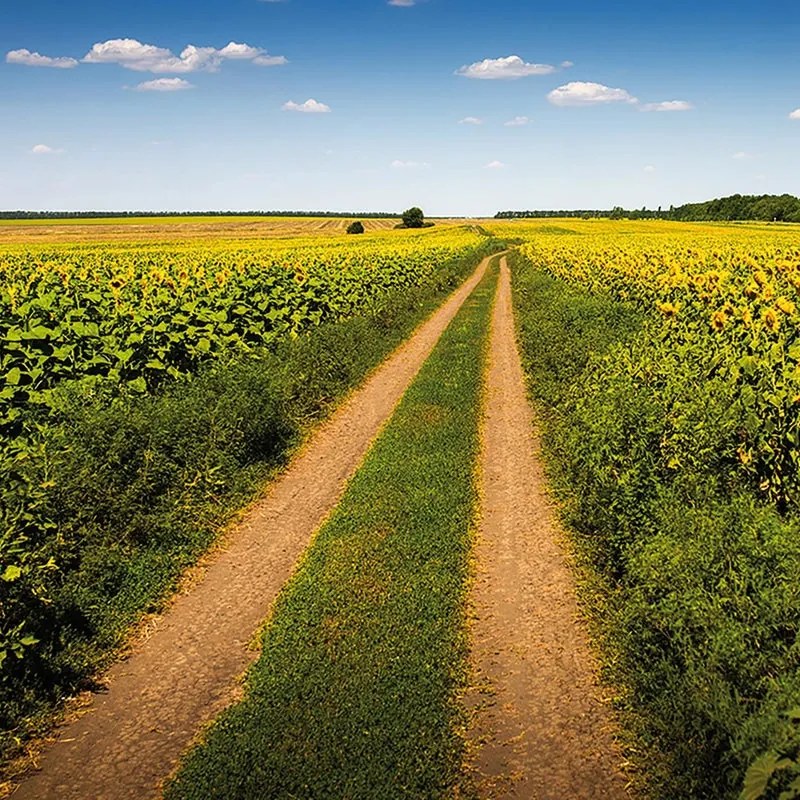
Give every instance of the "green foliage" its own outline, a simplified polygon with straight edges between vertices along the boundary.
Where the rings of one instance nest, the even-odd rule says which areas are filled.
[[[496,219],[553,218],[564,218],[663,219],[689,221],[763,221],[800,222],[800,198],[788,194],[751,196],[735,194],[731,196],[673,207],[668,210],[628,209],[618,206],[608,209],[580,210],[548,210],[504,211],[496,214]]]
[[[176,251],[110,246],[10,252],[0,255],[0,438],[19,434],[22,414],[48,404],[50,391],[63,380],[109,378],[123,391],[144,393],[197,370],[202,364],[235,353],[242,353],[299,334],[325,322],[334,322],[368,312],[394,292],[432,280],[438,264],[480,246],[479,237],[451,243],[446,240],[409,243],[403,248],[365,242],[354,249],[339,246],[298,249],[267,258],[262,251],[194,248]]]
[[[470,254],[438,265],[415,285],[402,282],[371,305],[368,313],[338,322],[327,322],[298,337],[285,337],[268,348],[211,363],[192,377],[173,381],[157,394],[120,393],[115,380],[64,381],[51,393],[47,419],[29,417],[16,445],[0,450],[0,511],[4,522],[0,542],[0,705],[0,754],[36,728],[40,715],[83,687],[108,660],[142,612],[157,607],[180,573],[202,553],[231,512],[246,502],[276,466],[284,462],[302,431],[319,418],[389,352],[496,244],[492,243]]]
[[[347,226],[346,233],[349,234],[363,234],[365,231],[364,225],[359,221],[354,221]]]
[[[440,341],[346,491],[342,501],[317,536],[300,569],[278,599],[272,620],[264,635],[262,656],[250,673],[245,700],[222,715],[199,748],[192,752],[166,795],[170,800],[219,797],[259,800],[266,797],[349,798],[361,800],[444,797],[460,776],[462,744],[454,729],[459,716],[452,698],[465,681],[465,597],[476,496],[473,471],[477,455],[484,354],[497,272],[495,267],[465,304]]]
[[[764,433],[764,416],[749,418],[738,361],[720,359],[720,339],[698,327],[677,339],[672,328],[601,292],[569,286],[539,272],[528,262],[517,260],[513,273],[525,367],[545,422],[545,441],[555,482],[581,554],[595,576],[593,600],[604,643],[607,677],[621,689],[620,708],[636,737],[635,748],[654,797],[718,800],[738,798],[747,767],[766,750],[782,754],[786,710],[800,705],[797,641],[800,628],[800,518],[760,490],[761,477],[752,475],[739,457],[743,440]]]
[[[412,207],[403,212],[402,217],[404,227],[409,228],[422,228],[424,225],[424,213],[419,207]]]
[[[800,221],[800,198],[788,194],[778,195],[764,195],[756,196],[735,194],[724,198],[719,198],[701,203],[687,204],[673,209],[670,214],[670,218],[680,220],[717,221],[746,220],[785,221]]]

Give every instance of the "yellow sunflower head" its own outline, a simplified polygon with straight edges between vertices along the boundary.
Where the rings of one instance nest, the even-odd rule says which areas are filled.
[[[777,298],[776,303],[777,308],[786,315],[790,315],[794,314],[796,310],[796,306],[794,302],[785,297],[781,296],[782,297]]]
[[[774,332],[778,330],[779,326],[779,319],[775,309],[769,308],[764,311],[762,317],[763,321],[768,330]]]
[[[679,311],[679,307],[677,304],[670,302],[658,303],[658,309],[665,317],[670,318],[675,317]]]

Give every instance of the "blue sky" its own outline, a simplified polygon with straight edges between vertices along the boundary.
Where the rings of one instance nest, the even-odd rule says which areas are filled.
[[[769,0],[653,3],[507,0],[350,0],[346,3],[316,0],[140,0],[135,4],[79,0],[33,0],[7,4],[0,25],[0,209],[281,209],[398,210],[415,203],[431,214],[483,215],[510,208],[663,207],[730,193],[800,192],[800,6]]]

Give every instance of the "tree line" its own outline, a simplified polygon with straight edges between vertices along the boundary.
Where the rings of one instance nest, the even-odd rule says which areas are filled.
[[[496,219],[541,218],[564,218],[661,219],[687,221],[759,221],[800,222],[800,199],[790,194],[774,195],[744,195],[736,194],[703,202],[672,206],[665,210],[660,207],[656,209],[628,209],[618,206],[611,209],[502,211],[496,215]]]
[[[398,218],[399,214],[395,212],[366,212],[352,213],[328,211],[166,211],[35,211],[12,210],[8,211],[0,211],[0,220],[35,219],[111,219],[115,218],[170,217],[309,217],[330,218],[357,217],[375,219]]]

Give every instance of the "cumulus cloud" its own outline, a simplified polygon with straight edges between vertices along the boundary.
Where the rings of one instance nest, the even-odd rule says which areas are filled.
[[[692,110],[694,107],[690,102],[681,100],[673,100],[654,103],[647,103],[641,106],[641,110],[647,112],[682,112]]]
[[[527,116],[517,116],[512,119],[504,123],[504,126],[509,127],[518,127],[525,126],[529,124],[530,120]]]
[[[329,106],[314,99],[309,99],[300,104],[290,101],[286,102],[282,107],[283,110],[288,111],[306,113],[330,113],[331,109]]]
[[[30,152],[35,155],[50,155],[57,154],[62,152],[62,150],[54,148],[44,144],[38,144],[33,146]]]
[[[789,118],[793,120],[800,120],[800,107],[789,114]]]
[[[429,168],[430,164],[426,162],[407,161],[399,160],[395,160],[391,162],[390,166],[395,169],[420,169]]]
[[[10,51],[6,55],[6,63],[36,67],[43,67],[63,69],[68,69],[73,68],[79,64],[76,59],[68,57],[48,57],[24,48]]]
[[[485,165],[484,169],[502,169],[506,167],[506,164],[498,160],[494,160]]]
[[[732,155],[732,158],[736,160],[746,160],[752,158],[752,154],[745,151],[738,151]]]
[[[613,88],[594,82],[574,81],[556,88],[547,95],[549,102],[558,106],[587,106],[604,105],[612,103],[620,103],[635,104],[639,101],[622,88]]]
[[[403,7],[410,7],[416,5],[417,0],[388,0],[388,4],[392,6]]]
[[[262,50],[243,43],[230,42],[227,46],[218,51],[220,58],[251,60],[262,54]]]
[[[138,84],[135,88],[136,91],[145,91],[168,92],[181,91],[194,88],[193,84],[181,78],[160,78]]]
[[[168,49],[149,44],[145,44],[133,39],[115,39],[95,44],[82,60],[86,64],[115,64],[134,71],[161,73],[187,73],[199,71],[216,72],[225,60],[245,60],[261,66],[284,65],[288,61],[282,56],[271,56],[262,49],[239,43],[231,42],[221,49],[189,45],[177,56]]]
[[[644,167],[644,172],[647,173],[652,173],[656,172],[656,167],[652,165],[648,165]]]
[[[480,118],[472,116],[468,116],[460,120],[458,124],[465,125],[479,125],[483,124],[483,120]]]
[[[488,59],[460,67],[455,74],[473,79],[492,80],[503,79],[508,80],[537,75],[546,75],[557,71],[555,66],[543,64],[528,63],[515,54],[507,57],[494,59]]]

